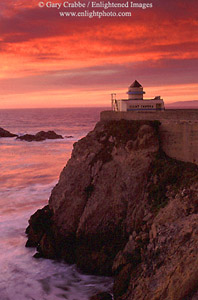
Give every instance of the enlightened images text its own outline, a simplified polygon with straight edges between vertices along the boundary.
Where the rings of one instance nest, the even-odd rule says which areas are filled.
[[[56,8],[60,9],[61,7],[68,8],[85,8],[88,6],[92,7],[93,8],[101,8],[105,9],[112,8],[143,8],[141,9],[152,8],[154,4],[150,3],[138,3],[130,1],[124,2],[109,2],[111,1],[106,2],[102,1],[98,2],[89,2],[89,5],[87,5],[87,3],[79,1],[71,2],[66,1],[62,3],[58,3],[48,1],[45,5],[48,8]]]

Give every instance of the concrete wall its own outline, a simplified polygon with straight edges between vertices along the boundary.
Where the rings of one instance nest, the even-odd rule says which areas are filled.
[[[162,143],[162,147],[166,154],[171,157],[184,161],[188,162],[192,162],[198,164],[198,110],[181,110],[168,110],[160,112],[121,112],[105,111],[101,112],[101,120],[119,120],[123,119],[130,120],[158,120],[161,122],[160,129],[160,135]]]

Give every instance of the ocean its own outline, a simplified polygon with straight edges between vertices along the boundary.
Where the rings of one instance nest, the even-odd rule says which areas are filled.
[[[26,109],[0,110],[0,126],[9,131],[21,135],[26,133],[34,134],[42,130],[54,130],[57,134],[61,134],[65,138],[56,140],[47,140],[40,142],[29,142],[17,140],[14,138],[0,138],[0,230],[0,300],[56,300],[60,299],[77,300],[88,300],[90,297],[98,292],[107,291],[111,292],[113,283],[112,278],[86,275],[82,274],[74,265],[68,265],[63,262],[58,262],[46,259],[34,259],[35,248],[25,248],[26,239],[25,230],[28,224],[28,220],[33,213],[47,204],[52,189],[57,182],[61,171],[70,157],[73,143],[80,139],[93,129],[96,123],[99,119],[99,114],[104,108],[60,108],[58,109]]]

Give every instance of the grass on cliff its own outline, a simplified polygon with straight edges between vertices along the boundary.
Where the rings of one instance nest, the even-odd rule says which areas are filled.
[[[141,126],[144,125],[149,125],[153,127],[157,134],[160,123],[160,122],[156,120],[156,121],[134,120],[127,120],[121,119],[123,120],[115,121],[117,120],[108,121],[104,123],[104,131],[100,131],[97,135],[97,139],[100,140],[100,143],[103,144],[103,148],[97,153],[91,163],[91,165],[93,165],[98,161],[102,161],[103,164],[108,162],[112,160],[112,152],[114,145],[119,146],[126,145],[126,144],[129,140],[133,140],[133,141],[137,139],[138,132]],[[112,137],[114,139],[113,143],[108,140]],[[101,138],[105,138],[102,140],[101,142]]]
[[[192,163],[183,162],[169,157],[164,153],[162,152],[156,155],[156,159],[152,163],[150,171],[150,176],[151,183],[148,188],[149,197],[149,201],[154,212],[157,212],[160,208],[165,207],[168,202],[167,190],[168,186],[170,190],[176,194],[180,188],[187,188],[194,182],[198,181],[198,166]],[[153,181],[155,177],[155,182]]]
[[[118,121],[114,120],[106,122],[104,126],[106,133],[107,131],[108,138],[111,136],[115,138],[117,144],[126,144],[127,141],[132,140],[136,140],[137,136],[139,130],[142,125],[149,125],[154,128],[157,132],[160,125],[160,122],[156,120],[156,121],[136,120],[125,120],[123,119]]]

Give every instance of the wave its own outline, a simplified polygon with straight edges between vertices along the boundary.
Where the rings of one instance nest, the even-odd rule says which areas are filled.
[[[26,237],[25,236],[25,229],[28,224],[28,220],[31,214],[37,209],[46,205],[51,191],[56,182],[54,181],[48,184],[33,184],[23,188],[15,187],[2,190],[1,195],[1,204],[0,237],[1,241],[0,248],[1,255],[0,260],[1,269],[0,278],[0,300],[24,300],[31,299],[56,300],[60,299],[77,300],[88,300],[92,295],[102,291],[111,291],[113,282],[111,278],[85,275],[80,273],[74,265],[68,265],[64,263],[52,261],[47,259],[40,259],[36,260],[32,256],[36,249],[25,248]]]
[[[17,216],[21,213],[25,214],[24,213],[32,211],[45,205],[46,205],[50,195],[50,192],[57,182],[55,181],[52,182],[48,184],[35,184],[29,185],[26,187],[19,187],[7,188],[1,189],[0,198],[0,206],[1,216],[2,214],[1,221],[3,217],[7,218],[11,218],[15,213]]]

